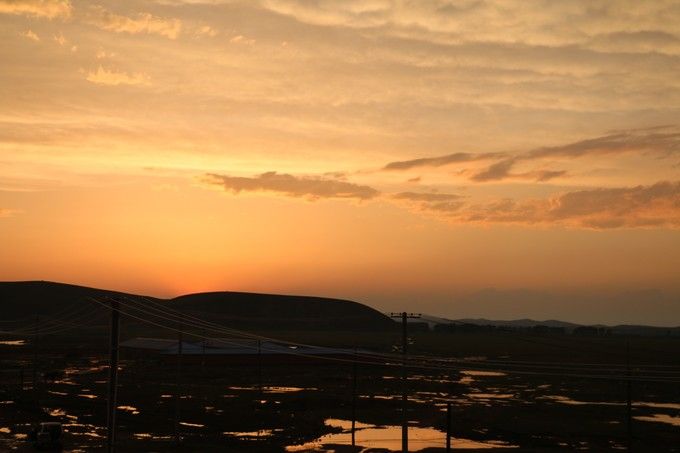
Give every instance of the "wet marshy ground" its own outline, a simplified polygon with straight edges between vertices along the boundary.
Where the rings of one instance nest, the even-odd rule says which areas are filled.
[[[151,356],[121,360],[117,409],[117,438],[122,451],[159,451],[173,449],[188,451],[317,451],[356,452],[377,448],[398,451],[401,445],[401,369],[362,364],[357,367],[355,448],[351,446],[352,390],[352,364],[277,366],[183,364],[179,372],[175,361]],[[451,372],[410,370],[408,384],[411,451],[443,451],[445,443],[446,406],[452,403],[452,448],[469,451],[496,449],[522,451],[604,451],[625,450],[627,443],[626,386],[625,382],[527,375],[471,369]],[[105,421],[108,370],[106,353],[42,355],[39,385],[33,391],[31,355],[22,344],[3,345],[0,379],[0,450],[32,450],[26,439],[32,424],[41,421],[62,421],[64,451],[87,451],[101,447],[106,436]],[[636,451],[680,451],[680,397],[677,387],[666,383],[634,383],[633,388],[633,432]],[[176,425],[181,437],[181,445],[176,445]],[[175,415],[179,406],[179,420],[175,425]],[[25,382],[21,387],[21,368]]]

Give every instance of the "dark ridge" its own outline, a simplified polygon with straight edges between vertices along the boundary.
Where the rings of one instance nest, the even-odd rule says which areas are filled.
[[[46,316],[63,313],[70,309],[77,310],[82,308],[87,304],[94,308],[98,305],[88,299],[95,297],[112,297],[116,296],[139,297],[132,294],[61,283],[45,281],[24,281],[20,282],[0,282],[0,304],[4,320],[11,320],[25,317]]]
[[[391,329],[395,326],[391,319],[374,309],[356,302],[345,300],[306,296],[278,295],[235,292],[212,292],[186,295],[168,301],[169,306],[181,311],[200,314],[210,314],[212,320],[218,321],[222,324],[237,326],[241,325],[258,326],[269,329],[330,329],[337,328],[353,330],[378,329]]]
[[[316,297],[229,292],[213,292],[185,295],[169,300],[154,298],[149,299],[165,304],[170,308],[197,316],[205,320],[233,327],[257,329],[310,329],[381,330],[394,328],[394,323],[388,317],[365,305],[351,301]],[[5,328],[14,320],[34,319],[36,315],[47,317],[75,311],[86,312],[85,305],[98,306],[89,299],[95,297],[121,297],[138,298],[138,295],[68,284],[42,281],[0,282],[0,307],[2,315],[0,329]],[[137,312],[133,312],[138,316],[145,316]]]

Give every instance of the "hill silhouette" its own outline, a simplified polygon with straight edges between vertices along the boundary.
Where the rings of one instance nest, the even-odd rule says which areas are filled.
[[[381,330],[394,328],[394,322],[383,314],[365,305],[352,301],[319,297],[231,292],[214,292],[183,295],[172,299],[162,299],[94,288],[44,281],[29,281],[25,282],[0,282],[0,304],[4,320],[49,316],[63,312],[68,309],[76,310],[89,306],[98,307],[90,298],[115,297],[137,299],[144,302],[144,298],[164,304],[169,308],[228,326],[258,329],[310,329]]]

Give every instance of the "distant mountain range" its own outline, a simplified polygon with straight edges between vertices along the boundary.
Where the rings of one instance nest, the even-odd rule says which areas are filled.
[[[527,318],[514,320],[491,320],[483,318],[475,318],[449,319],[423,314],[420,318],[410,319],[409,322],[416,323],[427,323],[430,329],[434,329],[438,325],[468,325],[485,326],[504,327],[514,329],[527,329],[542,326],[551,328],[564,329],[565,332],[570,333],[579,328],[585,328],[590,327],[600,329],[606,329],[610,330],[612,334],[629,335],[654,336],[680,336],[680,327],[662,327],[639,325],[622,325],[608,326],[600,324],[594,325],[590,325],[580,324],[556,320],[551,320],[539,321]]]

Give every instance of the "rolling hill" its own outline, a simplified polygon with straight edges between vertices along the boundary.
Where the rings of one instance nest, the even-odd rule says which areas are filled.
[[[228,326],[257,329],[305,329],[382,330],[394,328],[394,323],[383,314],[365,305],[351,301],[318,297],[246,293],[236,292],[214,292],[184,295],[173,299],[161,299],[67,284],[43,281],[0,282],[0,308],[2,312],[2,320],[6,323],[11,320],[32,319],[37,315],[44,317],[59,315],[63,313],[87,311],[88,306],[99,307],[91,298],[117,297],[124,301],[131,299],[145,300],[141,297],[165,305],[169,308]]]

